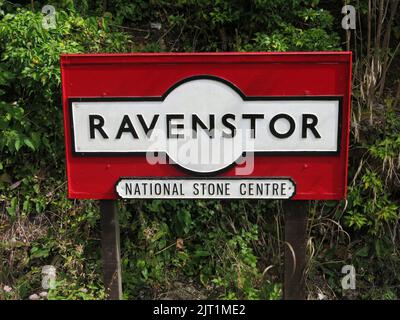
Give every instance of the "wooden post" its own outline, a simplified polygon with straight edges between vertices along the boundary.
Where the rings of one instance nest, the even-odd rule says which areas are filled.
[[[101,241],[102,249],[103,271],[103,280],[107,295],[107,299],[112,300],[118,300],[122,299],[122,285],[121,274],[120,251],[120,239],[118,215],[116,201],[112,200],[100,200],[101,226]]]
[[[304,273],[306,262],[306,237],[308,213],[308,201],[286,201],[284,204],[284,217],[285,239],[284,283],[283,294],[285,300],[306,300],[306,295]]]

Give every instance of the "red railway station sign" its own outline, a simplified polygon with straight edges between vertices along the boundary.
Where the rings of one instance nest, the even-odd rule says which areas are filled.
[[[339,200],[346,196],[350,108],[351,52],[324,52],[320,53],[197,53],[123,54],[69,54],[61,56],[64,120],[69,198],[86,199],[153,198],[207,199],[214,198],[324,200]]]

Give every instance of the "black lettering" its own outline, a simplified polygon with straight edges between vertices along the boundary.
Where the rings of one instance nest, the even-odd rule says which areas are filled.
[[[286,186],[283,182],[281,185],[281,194],[282,196],[286,196]]]
[[[197,138],[197,129],[199,125],[203,130],[208,131],[208,134],[210,138],[214,138],[215,131],[214,133],[215,125],[215,116],[214,114],[210,114],[209,117],[209,127],[206,126],[206,125],[197,115],[193,114],[192,117],[192,136],[193,138]]]
[[[183,196],[184,195],[183,190],[183,186],[181,182],[179,185],[180,196],[181,194]]]
[[[286,114],[278,114],[271,119],[269,126],[271,133],[276,137],[282,139],[282,138],[286,138],[292,135],[295,129],[295,123],[293,119],[293,118]],[[278,119],[284,119],[288,121],[290,126],[288,131],[285,133],[280,133],[276,131],[275,126],[276,121],[280,120]]]
[[[105,122],[103,117],[99,115],[89,115],[89,119],[90,137],[91,139],[95,139],[95,130],[99,130],[98,131],[102,136],[104,139],[108,139],[108,137],[106,133],[103,129],[102,127],[103,127]],[[95,123],[95,121],[96,120],[99,122]]]
[[[215,192],[215,185],[213,184],[208,184],[207,192],[208,192],[207,194],[209,195],[213,195]],[[206,185],[205,187],[207,187]]]
[[[194,191],[193,192],[194,195],[199,195],[198,183],[194,183],[193,186]]]
[[[278,191],[279,185],[276,183],[275,183],[271,186],[273,186],[273,196],[277,196],[279,195]]]
[[[143,194],[146,195],[147,193],[147,183],[144,183],[142,184],[143,188],[143,192],[144,190]],[[151,190],[150,193],[151,195]]]
[[[315,127],[318,123],[318,119],[316,115],[312,114],[303,114],[302,119],[302,138],[307,138],[307,129],[310,129],[313,134],[316,138],[321,138],[320,134],[318,132]],[[308,123],[308,119],[311,119],[311,123]]]
[[[128,183],[125,183],[125,187],[126,193],[125,191],[126,195],[132,195],[132,184]]]
[[[253,191],[254,187],[254,186],[251,182],[248,186],[248,194],[250,195],[254,195]]]
[[[223,130],[222,136],[225,138],[233,138],[236,134],[236,128],[232,123],[228,122],[228,118],[229,119],[235,120],[235,115],[233,114],[225,114],[222,118],[222,123],[228,130],[229,128],[231,133],[229,134],[224,131]]]
[[[168,114],[167,116],[166,114],[167,130],[167,137],[168,139],[172,138],[181,139],[179,138],[184,138],[184,135],[182,134],[172,134],[172,129],[183,129],[185,125],[181,124],[171,124],[171,120],[178,119],[184,119],[184,115],[180,114]]]
[[[179,195],[179,193],[178,186],[175,184],[173,184],[173,195]]]
[[[160,183],[156,183],[154,186],[154,191],[155,195],[160,195],[161,193],[161,189],[162,191],[161,185]]]
[[[164,184],[164,195],[170,195],[170,184]]]
[[[147,125],[142,115],[140,114],[138,114],[137,117],[147,137],[150,137],[151,133],[151,132],[154,128],[159,117],[159,115],[158,114],[154,115],[152,120],[150,126],[147,126]]]
[[[239,187],[240,196],[241,195],[245,195],[246,193],[245,189],[246,185],[245,183],[241,183]]]
[[[259,119],[264,119],[264,115],[262,114],[243,114],[242,117],[244,119],[248,119],[250,120],[251,132],[251,138],[255,138],[256,126],[256,120]]]
[[[128,115],[124,115],[124,116],[117,134],[116,137],[116,139],[120,139],[123,133],[131,133],[133,137],[133,138],[138,139],[138,136]]]
[[[135,184],[135,191],[134,195],[140,195],[141,194],[139,185],[137,184]]]
[[[230,183],[226,183],[225,186],[225,195],[230,195]]]

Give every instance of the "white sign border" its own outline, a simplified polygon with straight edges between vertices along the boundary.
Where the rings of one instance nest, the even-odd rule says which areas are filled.
[[[292,177],[284,176],[275,177],[273,176],[242,176],[244,177],[230,176],[213,177],[197,176],[196,177],[190,176],[167,176],[169,177],[161,176],[158,177],[154,176],[121,176],[116,182],[114,186],[114,191],[118,198],[118,199],[131,200],[137,199],[140,200],[183,200],[207,200],[205,199],[214,200],[269,200],[292,200],[296,196],[297,190],[297,185]],[[194,197],[187,197],[183,198],[177,197],[165,198],[160,198],[156,197],[152,198],[129,198],[121,197],[117,191],[117,187],[120,182],[124,180],[198,180],[211,181],[236,180],[240,181],[241,180],[285,180],[289,181],[293,184],[294,188],[293,194],[287,198],[254,198],[232,197],[225,198],[215,197],[210,198]]]

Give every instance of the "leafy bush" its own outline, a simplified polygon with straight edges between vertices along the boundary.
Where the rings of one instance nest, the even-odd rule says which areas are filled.
[[[59,146],[63,144],[62,117],[60,83],[59,55],[66,52],[72,53],[85,52],[114,51],[118,52],[126,50],[129,46],[128,36],[120,33],[112,33],[107,26],[107,20],[93,18],[85,19],[76,14],[68,14],[62,11],[57,13],[57,28],[47,30],[42,27],[42,15],[33,13],[19,8],[14,14],[6,14],[0,22],[0,45],[2,61],[0,67],[1,72],[0,85],[3,89],[3,100],[0,104],[1,111],[0,128],[3,132],[0,138],[0,149],[2,153],[1,168],[4,172],[10,172],[14,181],[25,178],[28,172],[32,175],[40,168],[56,167],[63,171],[63,149]],[[26,155],[33,165],[26,164]],[[23,168],[22,172],[16,169]]]
[[[53,261],[60,266],[60,279],[66,278],[78,280],[86,268],[96,266],[99,252],[88,249],[96,244],[85,242],[98,218],[90,202],[85,204],[72,203],[66,199],[62,122],[59,58],[60,53],[93,52],[118,52],[129,50],[130,44],[129,36],[111,30],[108,26],[108,20],[104,18],[82,18],[78,13],[57,11],[57,29],[42,29],[42,14],[18,8],[14,13],[8,13],[0,21],[0,49],[1,55],[0,72],[0,154],[0,201],[7,216],[0,219],[2,228],[15,233],[10,237],[6,234],[1,237],[0,254],[2,258],[0,265],[0,282],[7,282],[10,276],[19,280],[13,284],[18,291],[15,297],[25,297],[40,281],[39,261]],[[23,230],[16,230],[18,224],[23,224],[24,228],[37,230],[36,237],[25,236]],[[96,276],[87,275],[84,280],[91,283],[100,279]],[[86,251],[95,253],[94,266],[89,255],[83,255]],[[102,289],[97,285],[93,284],[92,288]],[[80,214],[76,214],[77,210],[83,210]]]

